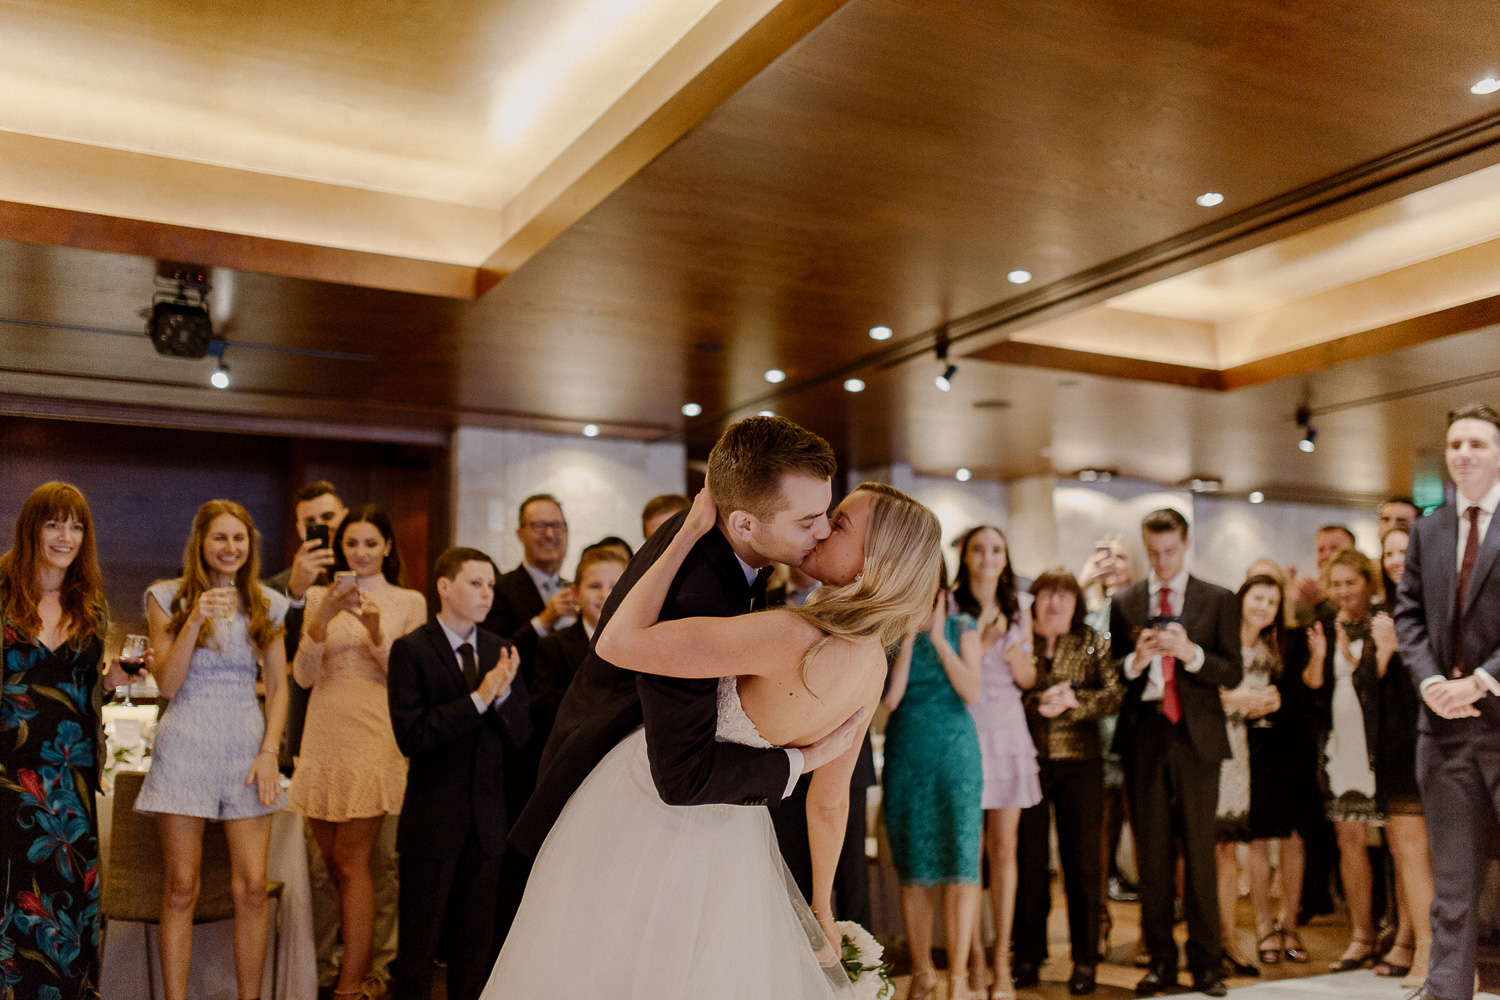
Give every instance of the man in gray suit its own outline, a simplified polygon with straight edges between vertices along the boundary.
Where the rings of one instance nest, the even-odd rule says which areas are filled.
[[[1494,569],[1500,554],[1500,532],[1491,524],[1500,496],[1500,414],[1487,405],[1474,404],[1448,414],[1446,467],[1457,488],[1456,502],[1415,523],[1394,613],[1401,654],[1425,703],[1418,726],[1417,772],[1425,810],[1436,892],[1431,913],[1433,940],[1427,979],[1411,1000],[1469,1000],[1473,996],[1480,878],[1490,828],[1500,816],[1500,696],[1500,578]]]

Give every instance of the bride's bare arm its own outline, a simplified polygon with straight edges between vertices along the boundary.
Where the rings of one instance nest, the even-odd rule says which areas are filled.
[[[770,662],[775,658],[758,655],[787,641],[786,613],[747,615],[730,618],[696,617],[663,622],[657,621],[672,582],[691,549],[715,524],[715,512],[707,490],[700,492],[684,524],[668,547],[622,600],[598,638],[595,652],[609,663],[638,672],[678,678],[714,678],[725,674],[725,664],[734,664],[734,674],[760,674],[757,664]]]
[[[808,787],[806,810],[812,869],[812,895],[810,905],[830,943],[838,947],[838,933],[833,926],[831,902],[834,875],[845,836],[850,798],[850,781],[874,710],[879,701],[878,695],[867,707],[864,721],[859,727],[852,744],[840,757],[814,771]]]

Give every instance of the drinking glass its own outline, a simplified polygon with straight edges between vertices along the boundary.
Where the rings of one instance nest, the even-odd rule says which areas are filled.
[[[141,673],[145,668],[145,654],[150,640],[147,636],[135,634],[127,634],[119,656],[122,669],[133,678]],[[133,680],[127,682],[126,696],[123,705],[132,706]]]

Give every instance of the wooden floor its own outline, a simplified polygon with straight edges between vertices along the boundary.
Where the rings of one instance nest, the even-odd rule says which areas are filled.
[[[1093,997],[1097,1000],[1123,1000],[1134,997],[1133,988],[1145,971],[1132,964],[1139,936],[1139,905],[1112,902],[1108,904],[1114,924],[1110,939],[1109,960],[1098,965],[1096,975],[1099,986]],[[1348,944],[1348,926],[1342,912],[1332,917],[1321,917],[1298,931],[1312,958],[1306,964],[1283,962],[1262,967],[1259,978],[1235,978],[1225,981],[1232,989],[1253,984],[1326,975],[1329,962],[1338,958]],[[1048,928],[1050,960],[1041,969],[1041,983],[1035,988],[1017,991],[1017,1000],[1072,1000],[1065,985],[1072,969],[1069,953],[1065,903],[1059,884],[1055,882],[1053,904]],[[1247,898],[1240,901],[1239,938],[1242,953],[1256,965],[1253,912]],[[895,1000],[907,1000],[910,976],[897,976]],[[1389,985],[1392,998],[1404,995],[1398,980],[1380,980],[1380,986]],[[946,984],[930,996],[935,1000],[947,1000]],[[1185,925],[1176,927],[1179,943],[1186,941]],[[1185,969],[1180,979],[1184,987],[1191,983]]]

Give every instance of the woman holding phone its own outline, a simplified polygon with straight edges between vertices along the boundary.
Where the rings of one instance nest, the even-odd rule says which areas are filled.
[[[335,997],[374,996],[380,985],[370,977],[376,901],[369,861],[385,814],[399,813],[405,788],[406,761],[396,743],[389,714],[386,683],[389,652],[393,641],[425,623],[428,614],[423,594],[400,586],[401,562],[388,516],[373,504],[351,508],[333,537],[334,579],[330,585],[309,587],[302,636],[292,668],[298,684],[311,689],[301,749],[289,794],[292,810],[306,817],[339,896],[343,957]]]
[[[259,583],[259,536],[246,509],[231,500],[212,500],[199,507],[184,552],[182,577],[153,584],[145,598],[159,690],[171,701],[159,724],[150,768],[136,803],[137,811],[156,814],[165,867],[159,934],[164,996],[169,1000],[185,1000],[188,991],[194,911],[198,895],[204,821],[223,820],[231,857],[236,978],[241,999],[260,996],[267,932],[265,881],[272,813],[283,807],[276,756],[287,711],[286,663],[281,634],[288,603],[282,595]],[[255,692],[258,669],[263,668],[266,708],[263,714]]]
[[[95,996],[98,980],[98,832],[94,796],[99,784],[100,747],[97,742],[102,698],[128,680],[116,658],[101,676],[103,641],[109,624],[89,507],[74,486],[50,481],[32,492],[17,517],[14,546],[0,558],[0,679],[0,772],[11,780],[0,784],[0,868],[9,876],[0,911],[8,916],[0,924],[0,988],[17,997],[51,996],[70,999]]]

